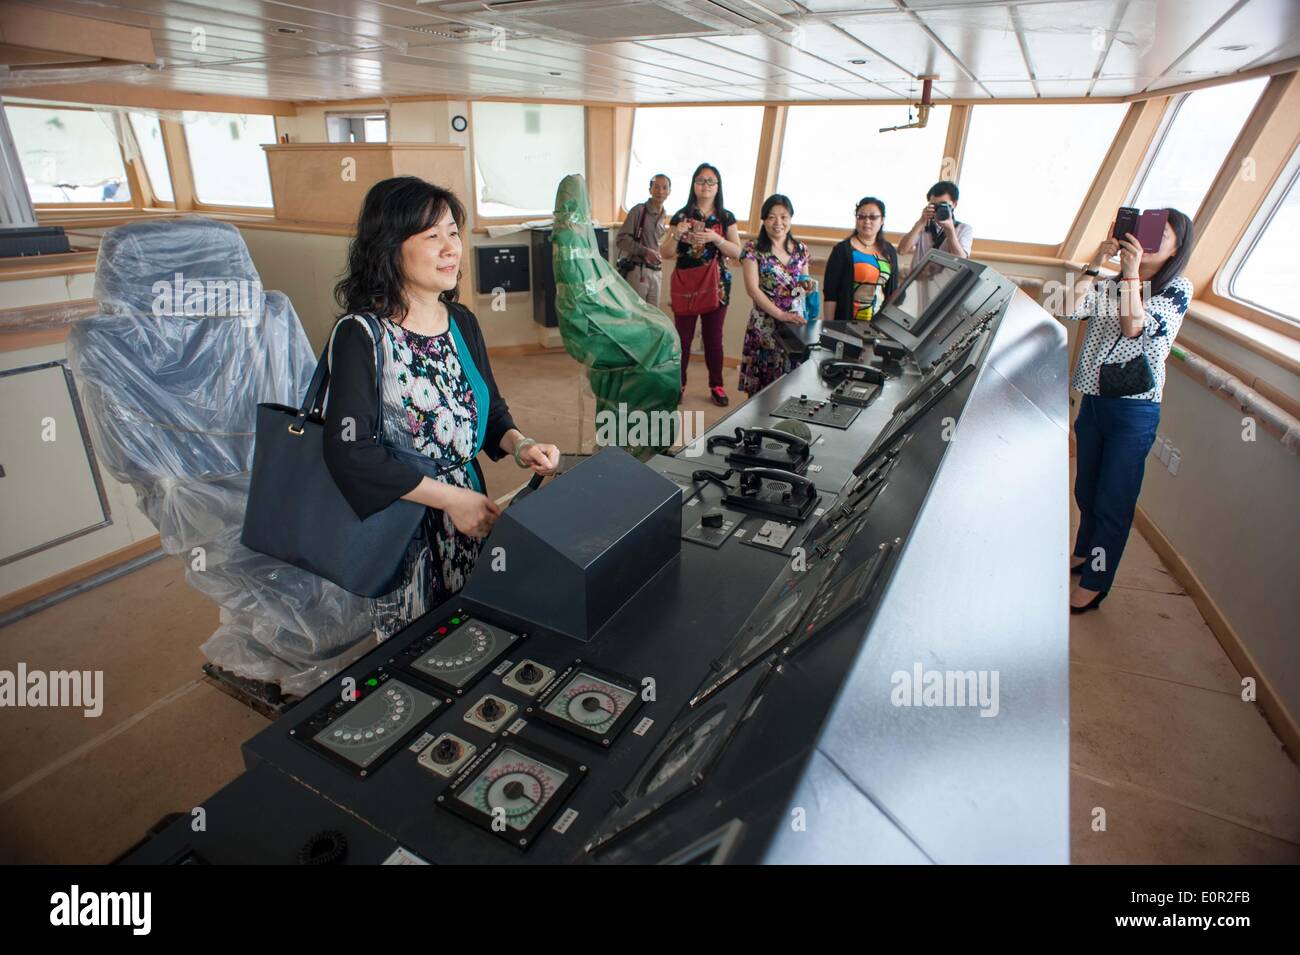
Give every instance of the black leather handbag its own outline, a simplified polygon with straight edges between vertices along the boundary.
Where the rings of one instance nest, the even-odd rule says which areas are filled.
[[[364,597],[378,597],[400,587],[403,556],[427,509],[424,505],[401,499],[363,520],[358,517],[336,484],[325,463],[323,410],[328,386],[332,333],[299,408],[271,403],[259,404],[250,488],[241,540],[245,546],[321,576],[350,592]],[[374,316],[364,315],[375,342],[375,365],[378,408],[374,441],[382,444],[384,333]],[[412,451],[389,447],[424,474],[434,477],[465,465],[461,463],[440,468],[430,458]]]
[[[1109,364],[1105,362],[1123,337],[1122,332],[1112,347],[1107,353],[1099,367],[1099,393],[1105,397],[1127,397],[1151,391],[1155,388],[1155,379],[1144,350],[1132,359],[1122,363]]]

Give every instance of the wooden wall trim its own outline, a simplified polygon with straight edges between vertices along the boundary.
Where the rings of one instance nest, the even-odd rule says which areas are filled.
[[[74,585],[121,564],[157,550],[161,545],[159,534],[155,534],[141,540],[22,588],[0,598],[0,614],[6,614],[27,604]]]
[[[1290,119],[1300,114],[1300,71],[1273,77],[1266,86],[1206,195],[1196,219],[1197,238],[1185,272],[1196,290],[1210,289],[1218,273],[1236,248],[1300,142],[1300,125]]]
[[[16,95],[26,99],[37,99],[67,102],[167,110],[189,110],[224,113],[295,116],[298,109],[292,101],[254,98],[220,94],[200,94],[142,85],[104,82],[88,82],[24,87]]]
[[[1257,699],[1261,712],[1282,742],[1293,761],[1300,762],[1300,727],[1294,715],[1287,710],[1274,685],[1258,666],[1253,655],[1199,578],[1161,529],[1139,504],[1135,516],[1135,525],[1187,592],[1239,674],[1256,678]]]
[[[761,207],[764,200],[775,192],[783,143],[786,114],[784,107],[768,106],[764,108],[750,207],[750,214],[746,229],[756,235],[761,227]],[[694,188],[689,183],[687,188]]]
[[[937,179],[959,182],[962,164],[968,138],[971,110],[969,105],[953,105],[950,110],[949,119],[939,173]]]

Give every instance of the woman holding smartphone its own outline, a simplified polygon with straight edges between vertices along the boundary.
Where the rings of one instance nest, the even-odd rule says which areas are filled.
[[[1068,318],[1089,323],[1071,384],[1084,395],[1074,426],[1076,441],[1075,498],[1081,513],[1071,572],[1082,575],[1070,598],[1071,613],[1082,613],[1098,607],[1111,589],[1132,523],[1144,473],[1145,459],[1154,441],[1159,420],[1166,361],[1193,294],[1191,283],[1182,273],[1193,245],[1192,222],[1183,213],[1170,208],[1158,250],[1148,253],[1133,234],[1103,240],[1077,286],[1074,313]],[[1099,288],[1093,288],[1101,266],[1117,254],[1121,257],[1118,284],[1109,279]]]
[[[729,404],[722,378],[723,354],[722,336],[732,277],[726,266],[726,258],[738,259],[741,250],[736,219],[725,207],[720,172],[711,164],[701,163],[692,176],[690,199],[673,216],[660,248],[661,258],[676,261],[671,284],[672,308],[682,348],[681,382],[684,395],[691,347],[698,319],[702,326],[710,396],[715,403],[722,406]],[[710,275],[716,263],[718,281],[706,289],[700,280]],[[700,269],[710,270],[703,273],[695,273]]]
[[[484,450],[493,461],[511,453],[520,467],[548,475],[559,465],[559,449],[524,436],[515,426],[507,405],[497,390],[478,319],[456,299],[462,252],[463,205],[451,192],[409,175],[377,182],[367,193],[348,254],[347,271],[334,293],[345,313],[331,333],[328,395],[325,413],[325,462],[338,487],[360,519],[368,517],[401,498],[429,508],[403,560],[404,585],[372,603],[372,618],[384,638],[458,591],[475,565],[481,543],[501,511],[488,495],[476,454]],[[438,477],[427,476],[392,449],[425,455],[437,465]],[[376,343],[366,322],[358,317],[366,312],[378,319],[382,338]],[[383,349],[383,381],[375,382],[376,349]],[[371,440],[377,418],[382,424],[383,444]]]

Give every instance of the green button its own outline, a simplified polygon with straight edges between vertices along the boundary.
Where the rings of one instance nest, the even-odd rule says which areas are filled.
[[[366,685],[369,686],[374,687],[378,685],[378,680],[374,678],[366,680]]]
[[[462,620],[458,617],[453,617],[450,622],[454,625],[458,625]]]

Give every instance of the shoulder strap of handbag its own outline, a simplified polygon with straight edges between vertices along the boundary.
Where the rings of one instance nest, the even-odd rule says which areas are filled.
[[[1125,337],[1121,326],[1121,330],[1112,346],[1103,357],[1099,360],[1098,364],[1107,364],[1109,359],[1117,346]],[[1146,323],[1144,319],[1141,334],[1137,337],[1143,341],[1143,354],[1145,354],[1145,339],[1147,336]]]
[[[380,442],[382,432],[383,398],[384,350],[381,346],[385,333],[379,321],[371,314],[345,316],[336,323],[322,352],[312,378],[306,390],[297,418],[297,425],[300,429],[307,417],[322,415],[328,399],[328,389],[334,339],[343,322],[355,319],[363,322],[369,329],[374,347],[376,397],[378,411],[373,439]]]

